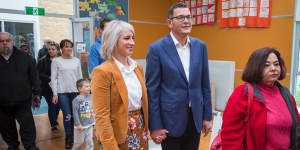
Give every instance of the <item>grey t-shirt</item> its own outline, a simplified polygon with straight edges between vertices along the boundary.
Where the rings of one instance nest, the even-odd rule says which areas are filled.
[[[95,117],[93,109],[93,103],[91,94],[90,94],[85,97],[83,97],[79,95],[72,101],[73,112],[74,122],[75,127],[80,124],[81,124],[83,128],[85,128],[89,127],[94,124],[95,120]]]

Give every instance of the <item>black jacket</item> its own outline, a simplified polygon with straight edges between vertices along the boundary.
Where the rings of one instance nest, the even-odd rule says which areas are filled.
[[[48,54],[48,49],[43,47],[43,48],[40,49],[38,53],[38,61],[42,58]]]
[[[51,63],[52,61],[50,60],[50,56],[48,53],[47,55],[43,57],[38,61],[37,68],[39,74],[39,78],[41,82],[41,95],[44,96],[52,93],[51,87],[49,86],[49,82],[52,81],[48,78],[51,76]]]
[[[0,94],[0,105],[7,105],[18,104],[31,99],[32,94],[38,95],[40,90],[40,80],[39,82],[37,71],[35,67],[34,62],[31,56],[25,52],[21,51],[14,47],[12,54],[7,61],[1,54],[0,57]]]

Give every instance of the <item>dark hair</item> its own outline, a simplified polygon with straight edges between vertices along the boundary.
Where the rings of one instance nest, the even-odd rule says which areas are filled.
[[[285,65],[284,61],[281,57],[279,51],[272,47],[263,47],[265,48],[261,48],[254,51],[249,58],[244,71],[243,70],[242,79],[243,81],[251,83],[256,83],[261,82],[263,78],[262,74],[268,57],[271,53],[274,53],[277,57],[281,69],[280,76],[278,80],[281,80],[285,78],[287,69]]]
[[[168,10],[168,19],[172,18],[173,17],[174,9],[179,8],[188,8],[186,4],[183,2],[177,2],[173,4]]]
[[[61,56],[61,53],[59,44],[53,41],[52,40],[49,44],[49,46],[53,46],[57,49],[58,53],[58,54],[56,55]]]
[[[20,48],[25,47],[29,48],[29,44],[27,43],[22,43],[20,46]]]
[[[71,44],[73,48],[73,42],[72,41],[68,39],[65,39],[61,41],[60,44],[60,48],[62,49],[66,44],[67,43],[71,43]]]
[[[76,85],[77,89],[78,89],[82,87],[84,82],[90,83],[90,80],[86,78],[82,78],[84,79],[79,79],[76,83]]]
[[[51,42],[50,42],[49,46],[53,46],[57,48],[56,49],[59,51],[60,50],[60,46],[58,45],[59,44],[53,41]]]
[[[100,29],[103,30],[104,30],[104,28],[105,24],[111,21],[111,19],[105,18],[103,18],[100,22]]]

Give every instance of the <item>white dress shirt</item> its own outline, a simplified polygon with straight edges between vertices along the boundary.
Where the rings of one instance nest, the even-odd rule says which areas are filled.
[[[120,70],[121,73],[125,82],[128,94],[128,110],[130,111],[137,110],[141,109],[142,103],[142,88],[140,82],[137,77],[134,71],[134,70],[137,66],[137,64],[134,60],[129,57],[128,58],[129,64],[130,66],[128,71],[123,64],[118,61],[114,56],[113,58],[114,60]]]
[[[183,47],[179,42],[174,36],[171,31],[170,33],[171,37],[175,45],[179,56],[184,69],[187,80],[189,81],[189,75],[190,59],[190,40],[188,36],[187,41]]]

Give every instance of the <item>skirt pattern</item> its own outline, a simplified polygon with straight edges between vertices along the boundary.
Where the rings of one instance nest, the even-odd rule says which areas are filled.
[[[129,111],[128,116],[128,130],[126,138],[125,143],[119,144],[119,149],[122,150],[148,150],[148,141],[147,130],[145,129],[145,125],[144,118],[143,114],[141,110],[136,110],[134,111]]]

